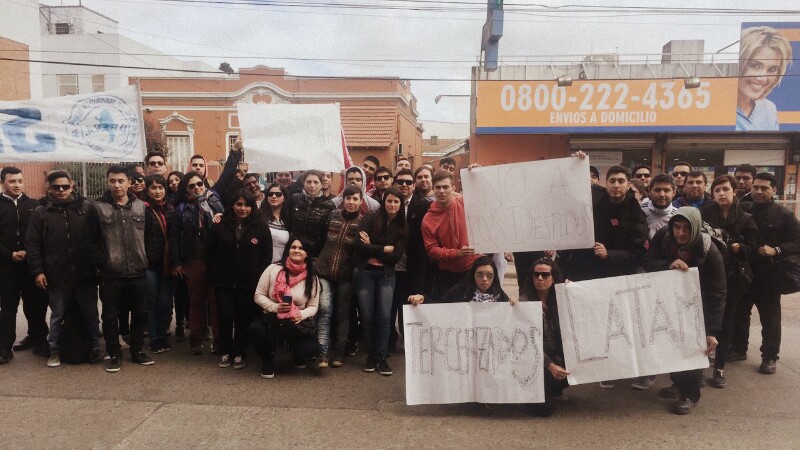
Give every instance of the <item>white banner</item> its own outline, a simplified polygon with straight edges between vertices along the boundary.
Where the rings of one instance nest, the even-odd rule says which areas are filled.
[[[571,385],[675,372],[708,367],[709,363],[705,352],[707,348],[699,277],[696,267],[687,272],[673,270],[560,284],[556,286],[560,324],[567,371],[572,372],[568,379]]]
[[[588,248],[594,246],[594,233],[588,159],[571,157],[558,159],[491,166],[460,170],[470,244],[480,253],[501,253],[507,251],[525,251]]]
[[[490,403],[539,403],[544,401],[543,355],[542,344],[542,311],[540,302],[525,302],[513,306],[507,303],[471,303],[437,304],[403,307],[406,366],[406,397],[408,405],[473,402]]]
[[[98,93],[9,102],[0,102],[0,162],[140,162],[144,160],[146,148],[139,89],[135,84],[118,90]]]
[[[337,173],[345,169],[343,153],[342,130],[338,103],[326,104],[257,104],[239,103],[237,108],[246,159],[252,172],[279,172],[315,169]]]

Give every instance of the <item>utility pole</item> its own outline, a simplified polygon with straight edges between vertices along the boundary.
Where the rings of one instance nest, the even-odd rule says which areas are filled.
[[[504,19],[503,0],[487,0],[487,19],[483,27],[481,49],[483,53],[483,63],[485,71],[494,71],[498,68],[499,41],[503,34],[503,25]]]

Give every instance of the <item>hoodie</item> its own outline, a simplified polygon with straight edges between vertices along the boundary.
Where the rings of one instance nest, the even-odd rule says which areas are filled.
[[[464,246],[469,246],[463,198],[458,197],[453,199],[447,207],[442,208],[437,202],[433,202],[422,220],[422,235],[425,248],[428,255],[439,262],[439,269],[457,273],[469,271],[472,264],[480,255],[459,256],[459,250]]]
[[[649,231],[648,238],[651,239],[659,229],[667,225],[670,219],[678,208],[670,204],[664,209],[654,206],[650,198],[642,200],[641,207],[645,215]]]
[[[363,169],[357,166],[352,166],[345,171],[345,179],[348,172],[359,171],[364,181],[361,188],[363,201],[359,211],[362,215],[366,215],[367,212],[372,211],[377,211],[380,207],[380,203],[372,197],[368,195],[366,187],[366,175]],[[332,200],[335,206],[340,209],[343,209],[342,201],[343,199],[341,195],[333,198]]]

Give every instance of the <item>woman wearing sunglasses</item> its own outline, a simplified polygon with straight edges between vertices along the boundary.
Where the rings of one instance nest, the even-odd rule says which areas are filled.
[[[265,192],[266,198],[266,202],[261,204],[261,211],[271,231],[273,251],[271,263],[279,262],[290,237],[290,220],[291,214],[286,202],[288,195],[287,189],[276,182],[269,185]]]
[[[203,351],[202,339],[205,329],[206,311],[210,304],[211,312],[212,331],[216,342],[219,337],[216,307],[206,273],[205,260],[205,242],[211,226],[213,216],[224,211],[222,203],[216,192],[207,189],[203,179],[195,172],[189,172],[182,178],[178,191],[181,196],[181,201],[177,208],[179,219],[179,225],[173,235],[173,243],[180,253],[180,264],[175,271],[176,275],[186,279],[189,296],[189,322],[191,351],[193,355],[201,355]]]
[[[496,266],[492,259],[487,256],[480,256],[472,265],[469,276],[449,289],[436,303],[479,302],[505,302],[509,301],[508,295],[503,291]],[[425,299],[423,295],[413,295],[409,297],[409,302],[415,305],[423,303]]]

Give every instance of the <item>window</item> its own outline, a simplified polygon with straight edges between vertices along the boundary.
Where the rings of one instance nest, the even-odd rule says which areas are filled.
[[[94,93],[101,92],[105,90],[105,76],[102,74],[98,75],[92,75],[92,88]]]
[[[57,75],[58,87],[58,95],[61,96],[72,95],[76,95],[79,93],[78,84],[78,75]]]
[[[55,26],[55,32],[57,35],[70,34],[70,28],[71,28],[69,23],[56,23]]]
[[[192,141],[190,135],[182,134],[173,135],[167,134],[167,145],[169,149],[169,158],[173,170],[177,170],[184,171],[188,167],[189,159],[193,154]]]

